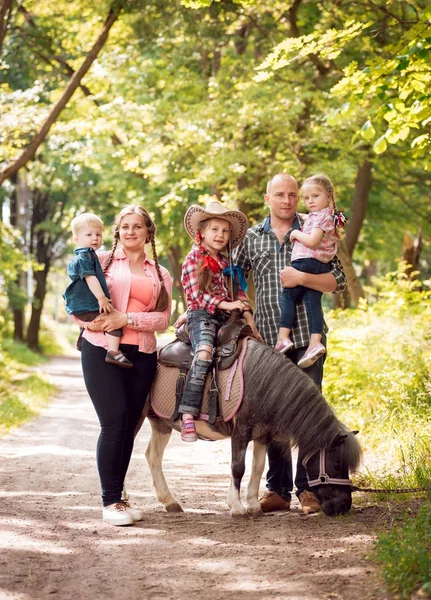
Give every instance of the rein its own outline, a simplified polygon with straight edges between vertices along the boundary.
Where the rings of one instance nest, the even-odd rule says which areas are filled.
[[[326,448],[322,448],[320,451],[319,460],[319,477],[313,480],[310,480],[307,473],[308,486],[313,487],[326,484],[339,485],[349,485],[352,492],[386,493],[407,493],[431,491],[431,487],[413,488],[386,489],[370,488],[364,488],[352,485],[351,479],[333,478],[329,477],[326,472]],[[313,455],[309,455],[303,459],[303,465],[306,469],[307,462]]]

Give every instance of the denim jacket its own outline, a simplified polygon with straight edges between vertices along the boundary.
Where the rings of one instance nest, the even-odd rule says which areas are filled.
[[[63,295],[65,302],[65,308],[67,313],[77,315],[84,312],[91,311],[99,311],[99,306],[98,301],[91,291],[85,279],[88,276],[96,276],[107,298],[110,298],[108,288],[102,268],[97,255],[93,248],[85,247],[74,249],[74,259],[68,265],[67,272],[71,280]]]

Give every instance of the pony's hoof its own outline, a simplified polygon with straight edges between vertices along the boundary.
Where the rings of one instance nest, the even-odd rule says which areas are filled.
[[[249,515],[248,514],[245,508],[244,508],[240,510],[231,510],[230,514],[232,515],[230,516],[236,519],[241,519],[248,518]]]
[[[181,506],[178,502],[175,502],[164,506],[165,510],[170,513],[179,513],[184,512],[183,508]]]
[[[264,516],[264,514],[259,505],[259,507],[248,507],[247,509],[247,513],[249,517],[254,518],[260,518]]]

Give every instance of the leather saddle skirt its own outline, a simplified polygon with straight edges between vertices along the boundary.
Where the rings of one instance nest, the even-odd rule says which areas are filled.
[[[234,416],[242,402],[244,385],[243,380],[243,363],[247,348],[247,338],[244,338],[240,354],[229,368],[218,372],[219,408],[220,417],[226,422]],[[158,363],[156,375],[150,394],[150,401],[151,407],[155,414],[161,418],[170,419],[174,416],[176,401],[175,393],[177,380],[180,374],[180,369],[174,366]],[[209,420],[209,397],[212,375],[211,370],[207,375],[199,419]]]

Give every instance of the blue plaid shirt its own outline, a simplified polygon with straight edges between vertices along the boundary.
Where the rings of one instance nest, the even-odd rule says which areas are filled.
[[[281,245],[272,229],[269,216],[261,223],[249,229],[244,240],[234,251],[233,258],[235,264],[243,268],[246,277],[251,273],[255,287],[255,304],[254,317],[259,331],[267,344],[274,346],[277,340],[280,318],[279,298],[283,288],[280,281],[280,272],[284,267],[289,266],[291,261],[292,245],[289,238],[292,230],[302,228],[302,219],[297,215],[294,221],[293,226],[286,234]],[[307,315],[303,302],[297,304],[296,319],[291,334],[295,348],[302,348],[308,346],[310,334]],[[336,255],[330,263],[330,272],[335,278],[337,282],[337,292],[342,292],[346,285],[346,278],[339,259]]]

